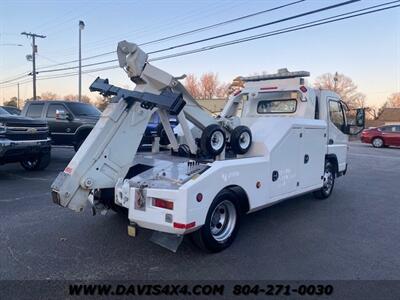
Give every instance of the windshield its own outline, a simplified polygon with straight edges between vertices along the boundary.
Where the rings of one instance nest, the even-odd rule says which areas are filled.
[[[0,108],[0,115],[10,115],[8,112],[1,107]]]
[[[74,115],[79,116],[96,116],[96,117],[100,116],[101,112],[95,107],[91,105],[83,103],[67,103],[68,108],[71,110]]]

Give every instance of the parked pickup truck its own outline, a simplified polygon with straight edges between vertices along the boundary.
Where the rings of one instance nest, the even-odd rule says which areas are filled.
[[[92,105],[84,103],[68,101],[28,101],[25,105],[21,113],[22,116],[45,120],[47,121],[49,127],[52,143],[56,145],[65,145],[74,146],[76,152],[92,130],[99,118],[101,113],[97,108]]]
[[[51,153],[51,140],[49,137],[48,126],[46,122],[41,120],[36,120],[24,117],[13,115],[0,107],[0,165],[7,163],[20,162],[23,168],[27,170],[43,170],[49,165]]]

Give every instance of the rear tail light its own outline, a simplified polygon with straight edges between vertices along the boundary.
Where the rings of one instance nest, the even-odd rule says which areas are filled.
[[[189,229],[195,227],[196,223],[194,222],[193,222],[186,224],[174,222],[173,225],[174,228],[181,229]]]
[[[173,210],[174,204],[172,201],[168,201],[163,199],[157,198],[153,198],[153,206],[165,209]]]

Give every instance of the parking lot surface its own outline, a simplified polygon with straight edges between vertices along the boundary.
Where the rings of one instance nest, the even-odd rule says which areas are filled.
[[[76,213],[52,203],[50,193],[50,186],[55,177],[67,164],[74,154],[73,148],[54,148],[52,162],[47,170],[33,173],[26,172],[17,164],[0,166],[0,279],[231,279],[400,279],[400,180],[400,148],[376,149],[360,143],[351,143],[349,150],[349,169],[347,175],[338,179],[332,196],[326,200],[316,200],[310,195],[294,198],[245,217],[236,240],[230,248],[218,254],[205,254],[199,250],[186,238],[176,254],[149,242],[150,230],[140,230],[136,239],[127,236],[127,220],[110,211],[106,216],[97,215],[93,217],[89,208],[84,213]]]

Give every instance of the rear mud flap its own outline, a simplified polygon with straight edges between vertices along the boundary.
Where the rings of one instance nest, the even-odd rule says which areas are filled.
[[[183,240],[183,235],[179,235],[167,233],[162,232],[154,231],[150,239],[150,241],[175,253]]]

